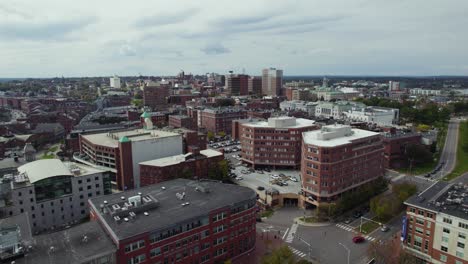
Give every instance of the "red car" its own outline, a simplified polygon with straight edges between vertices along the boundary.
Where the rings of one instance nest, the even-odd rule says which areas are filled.
[[[365,238],[361,236],[357,236],[353,237],[352,241],[355,243],[361,243],[365,241]]]

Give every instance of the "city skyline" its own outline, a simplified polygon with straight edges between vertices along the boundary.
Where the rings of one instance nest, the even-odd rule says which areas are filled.
[[[182,69],[197,74],[209,72],[227,73],[231,70],[238,73],[245,72],[252,75],[261,75],[262,68],[273,67],[284,70],[284,76],[301,75],[407,75],[468,75],[467,47],[459,44],[468,40],[463,27],[468,21],[464,13],[468,5],[465,1],[454,0],[449,2],[429,1],[345,1],[300,1],[288,2],[252,1],[245,4],[208,0],[195,3],[178,1],[149,1],[135,5],[102,1],[98,3],[86,1],[64,3],[50,0],[39,3],[29,3],[25,1],[10,1],[0,4],[0,58],[0,78],[7,78],[73,76],[99,76],[174,75]]]

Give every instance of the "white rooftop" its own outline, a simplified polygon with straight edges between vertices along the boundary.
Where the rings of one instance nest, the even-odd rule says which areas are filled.
[[[186,153],[188,154],[183,154],[156,159],[138,163],[141,165],[154,166],[156,166],[161,167],[174,165],[179,164],[185,161],[186,161],[187,157],[191,157],[192,153]],[[208,158],[216,156],[223,155],[221,152],[215,150],[209,149],[205,149],[207,150],[201,150],[200,153]]]
[[[116,148],[118,144],[119,139],[126,137],[131,141],[143,141],[158,138],[170,137],[175,136],[180,136],[179,134],[171,132],[160,130],[153,130],[137,129],[132,130],[123,131],[115,132],[111,132],[94,134],[90,134],[82,135],[82,137],[94,144],[99,145]]]
[[[323,147],[334,147],[351,143],[356,140],[378,135],[380,134],[378,133],[360,129],[354,129],[349,126],[337,124],[333,125],[323,126],[321,130],[316,130],[303,133],[303,141],[307,144]]]
[[[248,123],[249,122],[243,123],[243,125],[248,126],[255,127],[276,128],[298,128],[310,126],[315,124],[315,122],[316,121],[302,118],[297,118],[284,116],[282,117],[277,117],[269,118],[268,121],[260,121]]]

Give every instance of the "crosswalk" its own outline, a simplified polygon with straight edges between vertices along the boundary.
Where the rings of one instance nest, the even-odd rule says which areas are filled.
[[[344,224],[336,224],[336,226],[344,230],[349,232],[358,233],[358,232],[354,230],[354,228],[348,225]],[[370,241],[374,241],[377,239],[373,237],[366,235],[368,236],[364,236],[366,240]]]
[[[300,257],[300,258],[304,258],[306,255],[306,253],[303,253],[303,252],[296,249],[290,246],[289,247],[290,249],[293,253],[294,254]]]
[[[297,230],[298,226],[298,224],[294,223],[291,227],[285,241],[287,243],[292,243],[293,239],[294,239],[294,235],[292,234],[295,234]]]

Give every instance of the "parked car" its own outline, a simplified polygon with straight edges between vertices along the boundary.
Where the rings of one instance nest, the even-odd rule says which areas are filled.
[[[365,240],[365,238],[361,236],[356,236],[352,238],[352,241],[357,244],[358,243],[363,243]]]
[[[239,176],[234,179],[238,180],[243,180],[243,177]]]
[[[288,186],[288,183],[285,181],[281,181],[282,185],[284,186]]]
[[[258,186],[257,189],[257,190],[262,191],[266,189],[262,186]]]
[[[383,232],[385,232],[389,231],[389,227],[385,225],[381,225],[383,226],[379,229]]]
[[[241,173],[244,174],[248,174],[248,171],[244,170],[242,170]]]
[[[349,218],[348,218],[344,220],[345,225],[346,224],[349,224],[353,221]]]
[[[265,173],[261,170],[260,170],[255,171],[259,174],[263,174]]]
[[[290,180],[294,182],[298,182],[298,179],[295,177],[290,177]]]
[[[277,175],[270,175],[270,178],[274,179],[278,179],[280,177]]]

